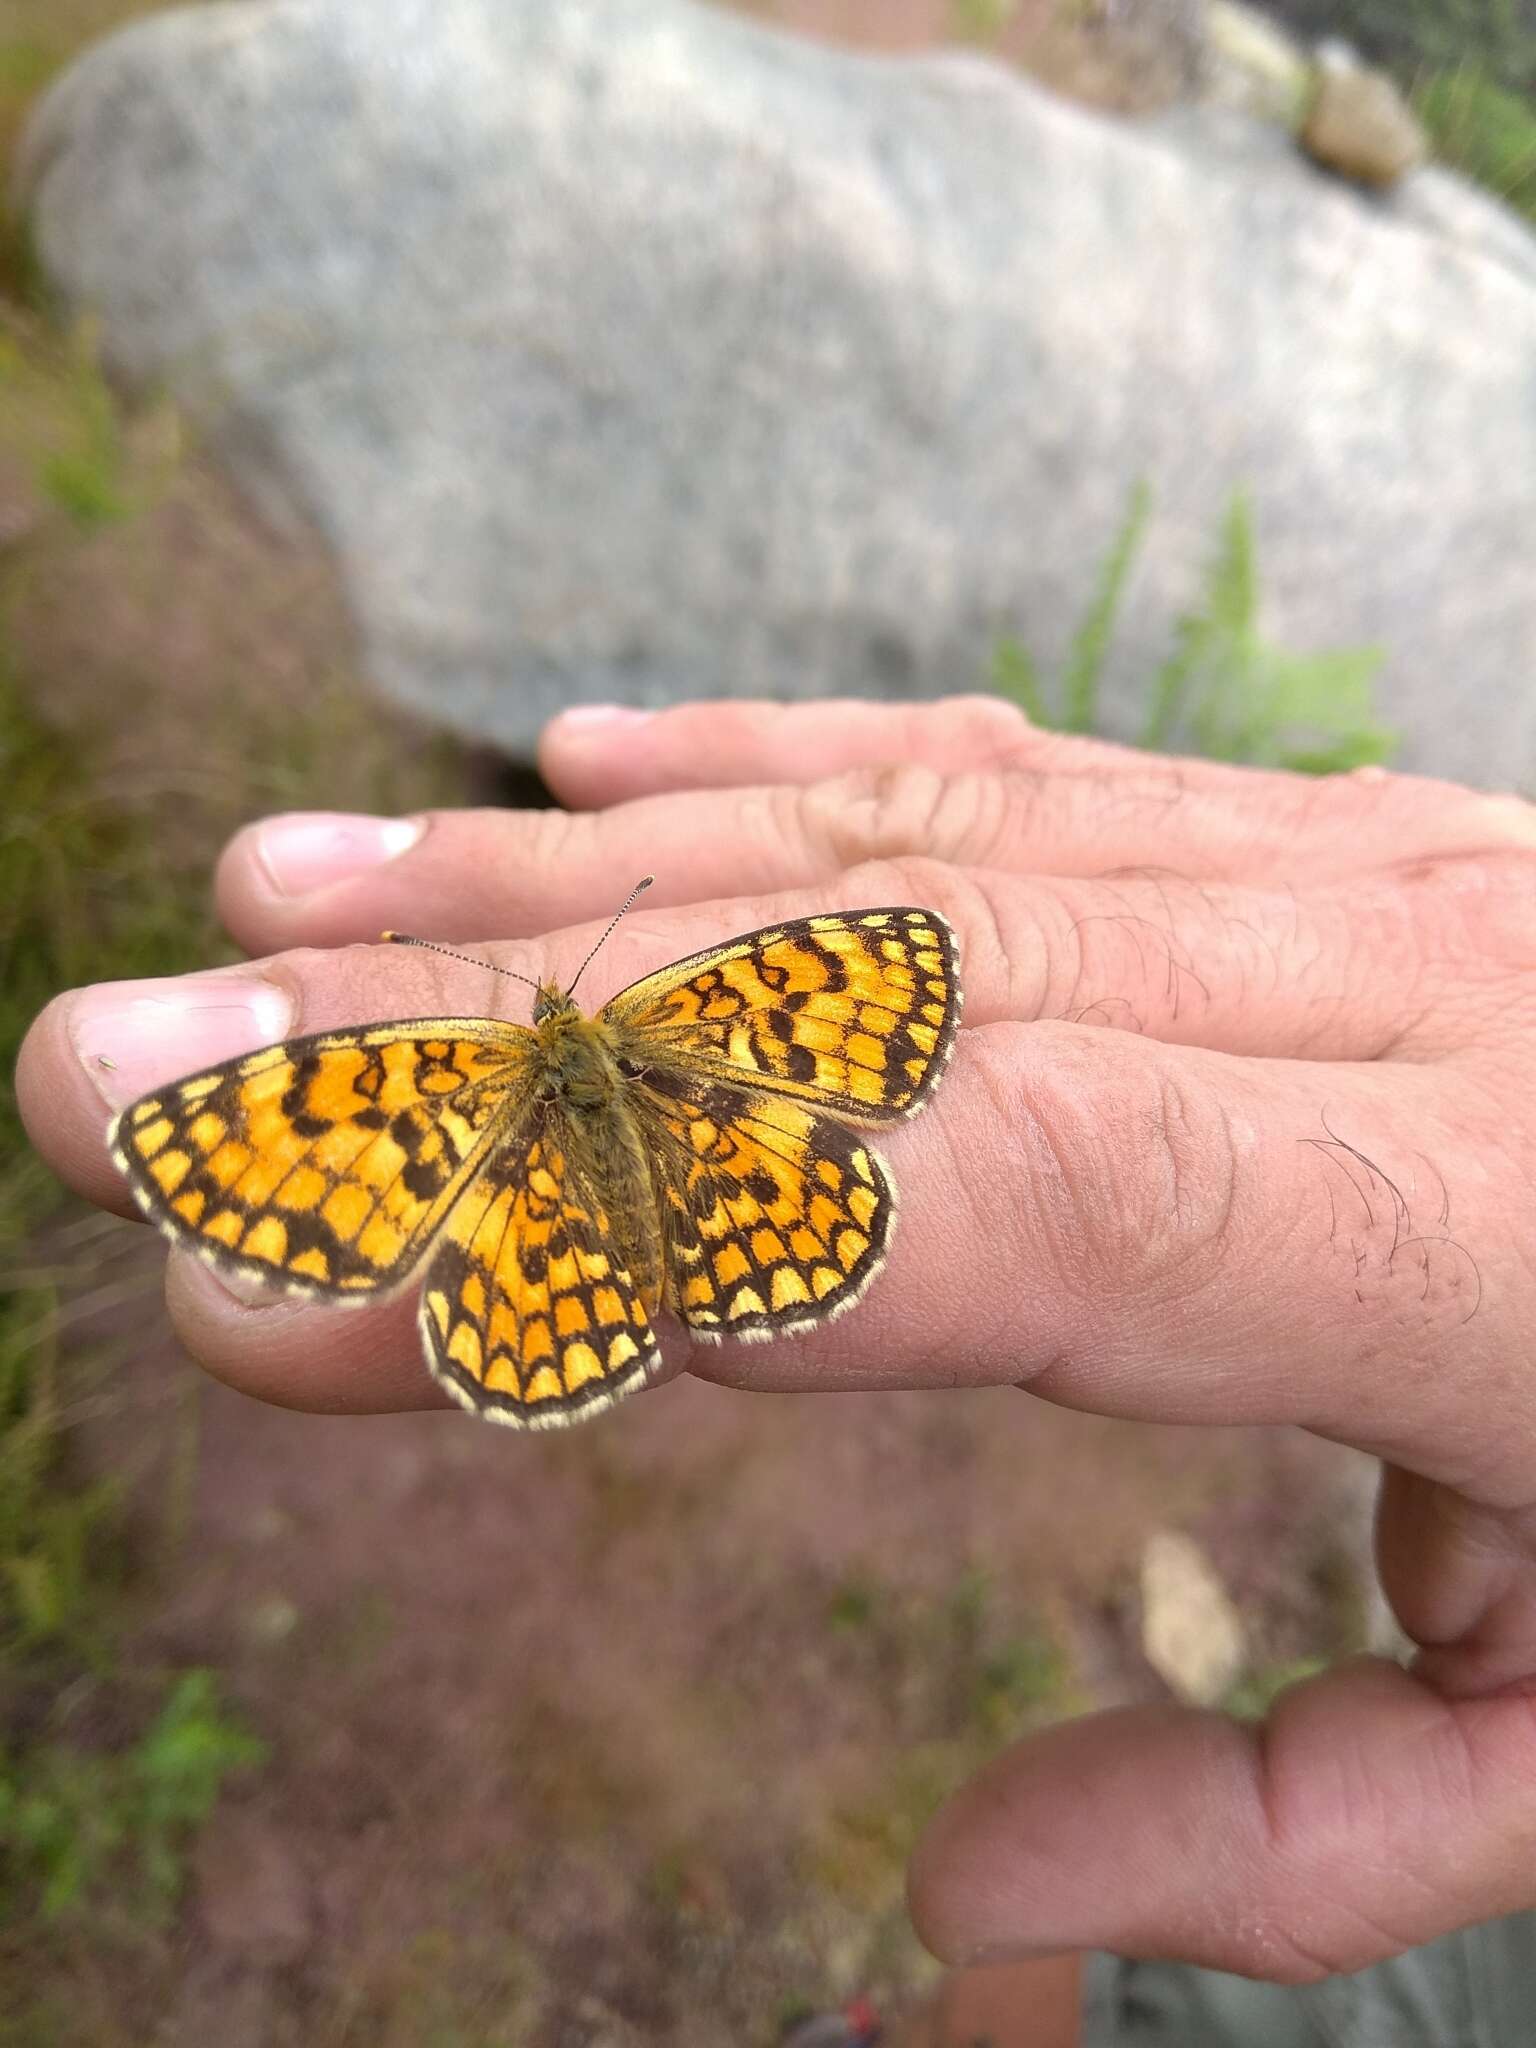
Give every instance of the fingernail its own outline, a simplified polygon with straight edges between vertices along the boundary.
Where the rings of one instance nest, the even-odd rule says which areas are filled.
[[[991,1970],[1020,1966],[1066,1952],[1079,1945],[1071,1941],[1046,1941],[1034,1946],[1022,1940],[983,1944],[965,1953],[958,1966],[964,1969]]]
[[[394,859],[417,842],[425,829],[425,821],[340,813],[298,812],[264,820],[256,829],[256,854],[273,888],[283,896],[299,896],[355,876]]]
[[[182,977],[101,984],[76,994],[67,1024],[75,1052],[103,1100],[115,1110],[171,1080],[281,1040],[290,1032],[295,1016],[295,1002],[280,985],[248,972],[213,972]]]
[[[647,722],[656,715],[652,710],[641,707],[604,703],[573,706],[559,713],[556,722],[568,727],[595,729],[602,726],[616,727]]]
[[[1486,801],[1492,818],[1500,829],[1500,835],[1525,845],[1536,845],[1536,805],[1519,795],[1501,795],[1490,796]]]
[[[260,1274],[235,1267],[213,1268],[190,1251],[182,1252],[177,1248],[172,1254],[185,1260],[185,1270],[179,1277],[179,1284],[202,1288],[213,1301],[221,1294],[232,1299],[243,1308],[266,1310],[282,1307],[292,1313],[296,1305],[293,1297],[271,1279],[263,1279]]]

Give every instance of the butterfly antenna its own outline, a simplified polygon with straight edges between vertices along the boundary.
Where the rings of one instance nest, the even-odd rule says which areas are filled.
[[[530,977],[444,946],[438,943],[392,930],[381,932],[381,941],[436,951],[446,957],[510,978],[522,980],[537,989],[540,985]]]
[[[655,878],[649,875],[642,878],[634,887],[619,910],[612,919],[581,965],[565,993],[569,998],[586,969],[621,920],[642,892],[651,886]]]

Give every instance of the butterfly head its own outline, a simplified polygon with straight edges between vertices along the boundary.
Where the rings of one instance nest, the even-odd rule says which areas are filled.
[[[554,980],[538,984],[533,1009],[533,1022],[536,1027],[561,1016],[581,1014],[569,990],[563,990]]]

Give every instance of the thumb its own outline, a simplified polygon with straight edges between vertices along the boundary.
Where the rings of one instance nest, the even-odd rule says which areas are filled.
[[[1536,1819],[1536,1712],[1526,1695],[1447,1701],[1398,1666],[1362,1658],[1284,1692],[1261,1724],[1175,1707],[1106,1712],[1050,1729],[996,1760],[943,1808],[918,1847],[910,1875],[913,1914],[922,1938],[945,1961],[987,1962],[1058,1949],[1099,1947],[1135,1958],[1171,1959],[1290,1984],[1356,1970],[1452,1930],[1536,1903],[1536,1868],[1529,1851]]]

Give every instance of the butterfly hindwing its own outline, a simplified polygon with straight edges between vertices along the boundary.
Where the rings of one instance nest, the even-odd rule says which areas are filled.
[[[662,1230],[666,1247],[666,1305],[701,1338],[781,1335],[831,1317],[856,1303],[883,1263],[894,1219],[894,1193],[883,1162],[861,1133],[792,1099],[656,1068],[636,1085],[635,1104],[652,1153],[661,1163]]]
[[[955,941],[948,924],[933,911],[905,907],[808,917],[772,926],[691,956],[636,983],[606,1004],[601,1017],[634,1044],[635,1061],[643,1065],[648,1047],[673,1066],[689,1066],[701,1075],[751,1075],[761,1088],[821,1105],[865,1123],[885,1122],[913,1115],[947,1063],[961,1007]]]
[[[188,1077],[131,1105],[112,1127],[112,1149],[143,1210],[171,1235],[219,1266],[254,1273],[300,1292],[343,1299],[370,1297],[401,1284],[476,1173],[512,1104],[527,1085],[535,1034],[523,1027],[482,1020],[435,1019],[365,1027],[290,1041]]]
[[[467,1196],[459,1198],[427,1270],[420,1318],[431,1370],[463,1405],[495,1421],[530,1427],[561,1425],[592,1415],[644,1384],[661,1361],[645,1304],[618,1251],[610,1217],[577,1163],[558,1117],[539,1118],[508,1139]]]

